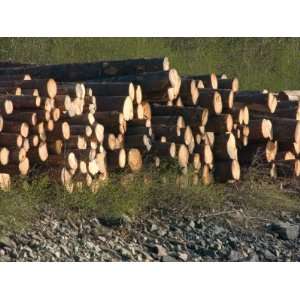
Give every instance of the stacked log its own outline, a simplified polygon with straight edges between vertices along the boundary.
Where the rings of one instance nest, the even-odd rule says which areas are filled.
[[[171,68],[168,58],[156,58],[104,62],[49,65],[30,65],[7,62],[0,64],[0,184],[8,183],[10,176],[20,174],[24,176],[46,171],[51,179],[61,182],[70,191],[88,186],[94,191],[98,189],[102,181],[108,177],[110,173],[126,169],[138,173],[149,161],[159,168],[163,161],[171,162],[178,166],[180,176],[187,174],[190,168],[194,174],[193,183],[201,182],[208,184],[215,180],[219,182],[234,182],[241,178],[241,170],[247,169],[258,157],[261,163],[271,168],[271,176],[300,176],[300,118],[299,91],[286,90],[278,93],[266,91],[240,91],[238,78],[229,78],[226,74],[216,75],[215,73],[191,76],[180,76],[175,68]]]

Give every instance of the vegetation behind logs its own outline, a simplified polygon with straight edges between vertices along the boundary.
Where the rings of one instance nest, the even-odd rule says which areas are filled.
[[[297,89],[300,78],[300,72],[298,67],[300,44],[300,38],[0,38],[0,60],[12,60],[27,63],[49,63],[80,62],[141,57],[152,57],[165,55],[169,57],[174,67],[182,74],[205,74],[209,72],[224,72],[231,76],[238,76],[240,80],[242,89]]]

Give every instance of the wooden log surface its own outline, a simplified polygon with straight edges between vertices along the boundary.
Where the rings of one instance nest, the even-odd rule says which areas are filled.
[[[167,71],[170,67],[169,61],[167,57],[161,58],[151,58],[133,59],[114,61],[106,61],[87,63],[78,63],[64,64],[48,65],[20,66],[0,69],[0,76],[27,74],[29,74],[34,78],[53,78],[58,81],[68,81],[66,82],[90,80],[109,77],[148,72],[162,71],[163,70]]]

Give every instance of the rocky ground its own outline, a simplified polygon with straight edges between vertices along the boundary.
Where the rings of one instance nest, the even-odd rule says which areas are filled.
[[[240,210],[193,214],[189,216],[178,212],[153,209],[149,214],[134,220],[126,216],[118,218],[80,220],[70,217],[60,220],[49,213],[45,214],[33,227],[23,232],[0,237],[0,261],[160,261],[164,262],[187,261],[300,261],[300,241],[299,232],[300,216],[290,216],[283,213],[279,216],[269,219],[258,217],[250,217]]]

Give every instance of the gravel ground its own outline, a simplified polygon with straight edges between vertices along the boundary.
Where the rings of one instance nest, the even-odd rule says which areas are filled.
[[[300,261],[300,241],[299,232],[300,216],[290,216],[283,213],[270,219],[246,216],[244,212],[240,210],[235,211],[192,214],[153,209],[149,214],[133,220],[126,216],[114,219],[71,219],[70,217],[60,220],[50,213],[45,214],[31,228],[19,233],[0,237],[0,261],[160,261],[164,262],[183,261]]]

